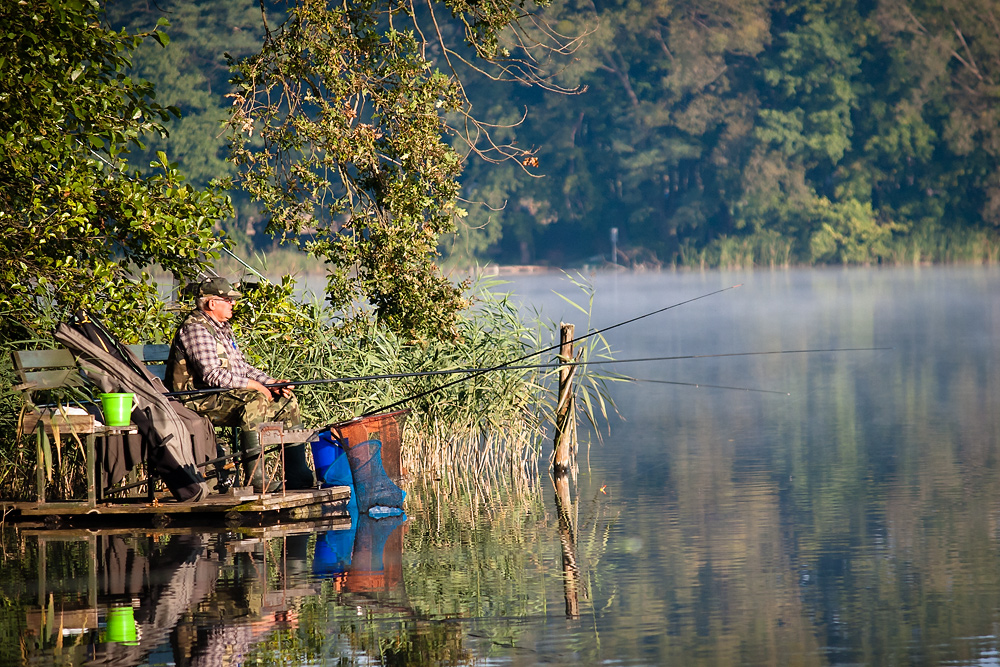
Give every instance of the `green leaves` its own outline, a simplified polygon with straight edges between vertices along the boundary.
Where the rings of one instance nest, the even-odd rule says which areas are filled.
[[[459,288],[442,275],[434,262],[439,235],[452,231],[461,162],[442,137],[446,129],[441,114],[462,104],[457,81],[433,69],[413,31],[385,28],[388,17],[401,9],[391,2],[357,3],[348,9],[322,2],[297,2],[280,30],[272,30],[259,54],[234,63],[234,98],[230,121],[230,157],[240,169],[239,185],[259,203],[269,218],[268,232],[296,242],[331,265],[327,294],[333,308],[347,308],[356,301],[371,303],[379,320],[397,332],[414,339],[456,336],[456,314],[467,305]]]
[[[193,191],[162,154],[156,171],[129,170],[121,159],[148,133],[163,130],[155,120],[167,113],[153,98],[152,86],[125,75],[131,52],[148,33],[131,34],[104,29],[96,3],[55,2],[51,3],[5,3],[0,9],[0,20],[16,37],[0,43],[0,54],[7,66],[0,73],[0,136],[7,137],[0,148],[0,217],[5,225],[0,253],[0,310],[6,314],[0,336],[44,333],[71,310],[85,306],[104,318],[128,341],[163,339],[170,325],[152,279],[138,268],[156,264],[175,275],[194,275],[220,243],[213,233],[213,222],[227,213],[229,201],[218,190]]]

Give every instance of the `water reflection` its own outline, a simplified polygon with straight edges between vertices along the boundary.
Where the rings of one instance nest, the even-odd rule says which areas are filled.
[[[300,615],[328,590],[337,604],[363,612],[411,614],[403,583],[401,559],[405,516],[376,520],[367,517],[230,533],[164,532],[137,535],[126,531],[23,531],[18,535],[25,566],[35,565],[35,577],[25,576],[25,584],[38,587],[34,605],[25,602],[21,612],[25,621],[19,640],[24,660],[41,663],[105,665],[168,664],[201,665],[243,664],[251,654],[309,658],[322,644],[308,640],[318,629],[300,632]],[[2,614],[5,627],[17,626],[17,612],[8,606]]]
[[[562,562],[564,582],[564,594],[566,606],[566,617],[572,619],[579,618],[580,570],[577,556],[576,535],[576,504],[573,499],[570,487],[570,475],[567,471],[556,472],[554,479],[556,511],[558,515],[560,544],[562,549]]]

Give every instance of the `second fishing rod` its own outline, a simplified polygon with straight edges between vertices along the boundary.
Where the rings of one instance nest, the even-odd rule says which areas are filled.
[[[477,368],[462,368],[412,372],[404,372],[373,375],[280,382],[263,385],[270,389],[328,384],[439,376],[461,374],[481,374],[489,372],[497,372],[597,365],[684,360],[731,357],[829,352],[868,351],[890,349],[881,347],[865,347],[863,348],[819,348],[796,350],[782,350],[662,356],[635,358],[562,361],[546,363],[506,365]],[[167,393],[168,396],[182,396],[205,395],[232,391],[226,388],[211,388],[200,390],[193,390]],[[463,381],[469,378],[461,378],[457,381]]]

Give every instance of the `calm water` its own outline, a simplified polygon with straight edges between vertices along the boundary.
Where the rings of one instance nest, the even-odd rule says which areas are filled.
[[[425,664],[1000,665],[1000,366],[995,335],[1000,332],[1000,271],[993,269],[922,269],[596,276],[592,323],[552,292],[585,301],[578,289],[556,276],[521,278],[508,287],[551,319],[572,321],[581,333],[741,282],[743,286],[607,332],[618,359],[879,346],[881,350],[755,355],[622,364],[616,369],[643,381],[612,386],[618,413],[580,457],[580,474],[560,503],[551,479],[541,479],[538,495],[504,503],[468,503],[461,488],[410,488],[407,519],[253,531],[71,534],[8,529],[3,534],[0,656],[5,664]]]

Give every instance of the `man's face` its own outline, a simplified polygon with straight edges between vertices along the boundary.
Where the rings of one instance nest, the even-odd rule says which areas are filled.
[[[232,317],[234,300],[229,298],[218,296],[213,296],[207,301],[204,312],[220,323],[224,323]]]

